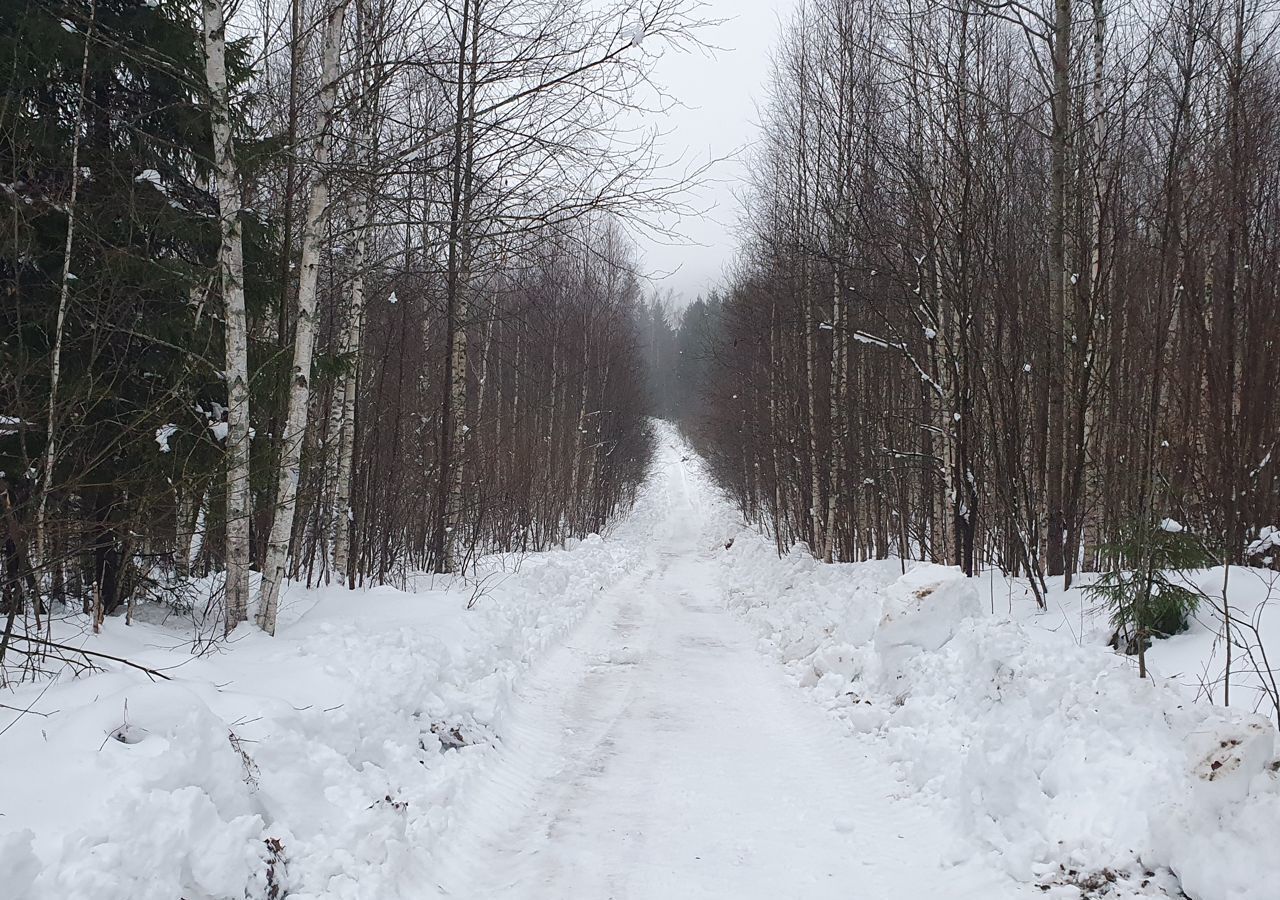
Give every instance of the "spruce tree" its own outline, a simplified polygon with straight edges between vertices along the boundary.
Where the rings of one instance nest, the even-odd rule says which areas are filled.
[[[1119,539],[1107,548],[1108,557],[1114,561],[1113,567],[1103,572],[1097,581],[1085,589],[1089,595],[1109,610],[1114,631],[1112,644],[1127,654],[1139,656],[1140,676],[1146,676],[1145,652],[1154,638],[1165,637],[1186,631],[1203,595],[1185,580],[1185,571],[1211,566],[1215,559],[1201,539],[1187,531],[1176,521],[1167,518],[1156,524],[1142,521],[1131,522],[1123,530]]]
[[[47,506],[56,524],[43,564],[57,584],[64,569],[82,584],[82,596],[98,591],[105,612],[117,605],[131,588],[129,559],[148,553],[152,536],[183,526],[174,520],[182,493],[202,490],[222,460],[220,419],[226,403],[215,267],[218,242],[216,202],[209,189],[211,144],[199,23],[186,5],[160,0],[68,0],[58,4],[0,0],[0,187],[6,206],[0,219],[0,371],[0,413],[20,423],[0,434],[0,470],[7,471],[23,520],[29,520],[42,484],[51,379],[73,176],[73,149],[78,150],[77,186],[57,398],[52,418],[57,441]],[[245,77],[242,47],[235,58],[237,78]],[[264,229],[251,222],[255,246],[261,246]],[[77,555],[82,566],[61,564]]]

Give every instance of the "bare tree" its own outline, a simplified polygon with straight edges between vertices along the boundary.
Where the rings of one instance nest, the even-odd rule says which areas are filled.
[[[247,617],[249,594],[249,532],[250,528],[248,338],[244,288],[243,235],[241,219],[241,185],[232,135],[226,60],[226,26],[221,0],[203,0],[204,43],[220,223],[218,265],[224,309],[227,403],[226,568],[226,597],[225,630],[228,634]]]

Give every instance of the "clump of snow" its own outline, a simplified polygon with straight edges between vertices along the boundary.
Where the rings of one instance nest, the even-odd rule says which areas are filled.
[[[1275,731],[1270,722],[1260,717],[1250,717],[1234,723],[1225,724],[1213,732],[1204,732],[1194,735],[1191,744],[1199,806],[1205,810],[1221,813],[1248,798],[1252,781],[1273,761],[1275,752]]]
[[[1171,518],[1165,518],[1160,521],[1158,528],[1161,530],[1170,533],[1180,533],[1184,531],[1184,526],[1177,521]]]
[[[7,887],[16,897],[22,897],[31,887],[40,871],[41,865],[32,848],[34,834],[28,829],[23,829],[0,836],[0,868],[4,870]]]
[[[224,442],[227,438],[229,434],[229,424],[224,420],[210,422],[208,426],[214,439],[219,442]],[[256,429],[250,426],[249,431],[249,437],[251,441],[256,438]]]
[[[965,621],[981,613],[981,604],[975,588],[958,570],[948,570],[941,567],[922,567],[907,573],[884,589],[884,612],[874,637],[874,646],[883,663],[897,669],[922,652],[938,650],[952,639]]]
[[[1249,543],[1247,550],[1248,556],[1261,556],[1280,549],[1280,528],[1273,526],[1265,526],[1259,530],[1258,537]]]
[[[160,453],[167,453],[171,452],[169,440],[177,430],[177,425],[173,423],[169,423],[155,430],[155,440],[159,447]]]

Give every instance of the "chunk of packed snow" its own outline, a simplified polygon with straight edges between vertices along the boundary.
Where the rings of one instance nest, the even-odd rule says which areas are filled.
[[[875,635],[875,648],[883,655],[891,654],[900,659],[917,651],[937,651],[953,638],[963,622],[982,613],[982,607],[975,588],[958,569],[951,571],[938,567],[924,567],[907,573],[884,589],[884,612]]]
[[[155,440],[159,447],[161,453],[167,453],[171,452],[169,440],[177,430],[177,424],[169,423],[155,430]]]
[[[1259,530],[1257,538],[1249,543],[1247,550],[1249,556],[1259,556],[1271,550],[1280,550],[1280,528],[1273,526],[1265,526]]]
[[[0,836],[0,871],[3,871],[7,889],[15,897],[21,898],[29,891],[39,873],[41,865],[32,848],[34,833],[28,829],[24,829]]]

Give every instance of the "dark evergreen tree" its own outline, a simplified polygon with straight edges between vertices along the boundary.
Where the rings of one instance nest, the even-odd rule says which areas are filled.
[[[83,579],[86,597],[95,585],[108,612],[129,592],[133,569],[124,562],[150,554],[160,535],[191,527],[179,518],[178,482],[208,483],[221,459],[219,425],[226,392],[221,375],[220,305],[212,272],[217,250],[216,203],[209,191],[209,114],[203,99],[203,59],[198,24],[185,4],[141,0],[71,0],[61,3],[0,0],[0,187],[7,207],[0,219],[0,412],[14,422],[0,434],[0,470],[6,471],[20,521],[35,528],[43,486],[49,528],[44,564],[82,555],[82,566],[53,565],[55,587],[64,573]],[[252,220],[245,225],[261,249],[267,232]],[[53,468],[44,472],[50,422],[54,443]],[[59,371],[51,416],[50,399],[55,355]],[[73,240],[66,237],[74,216]]]

